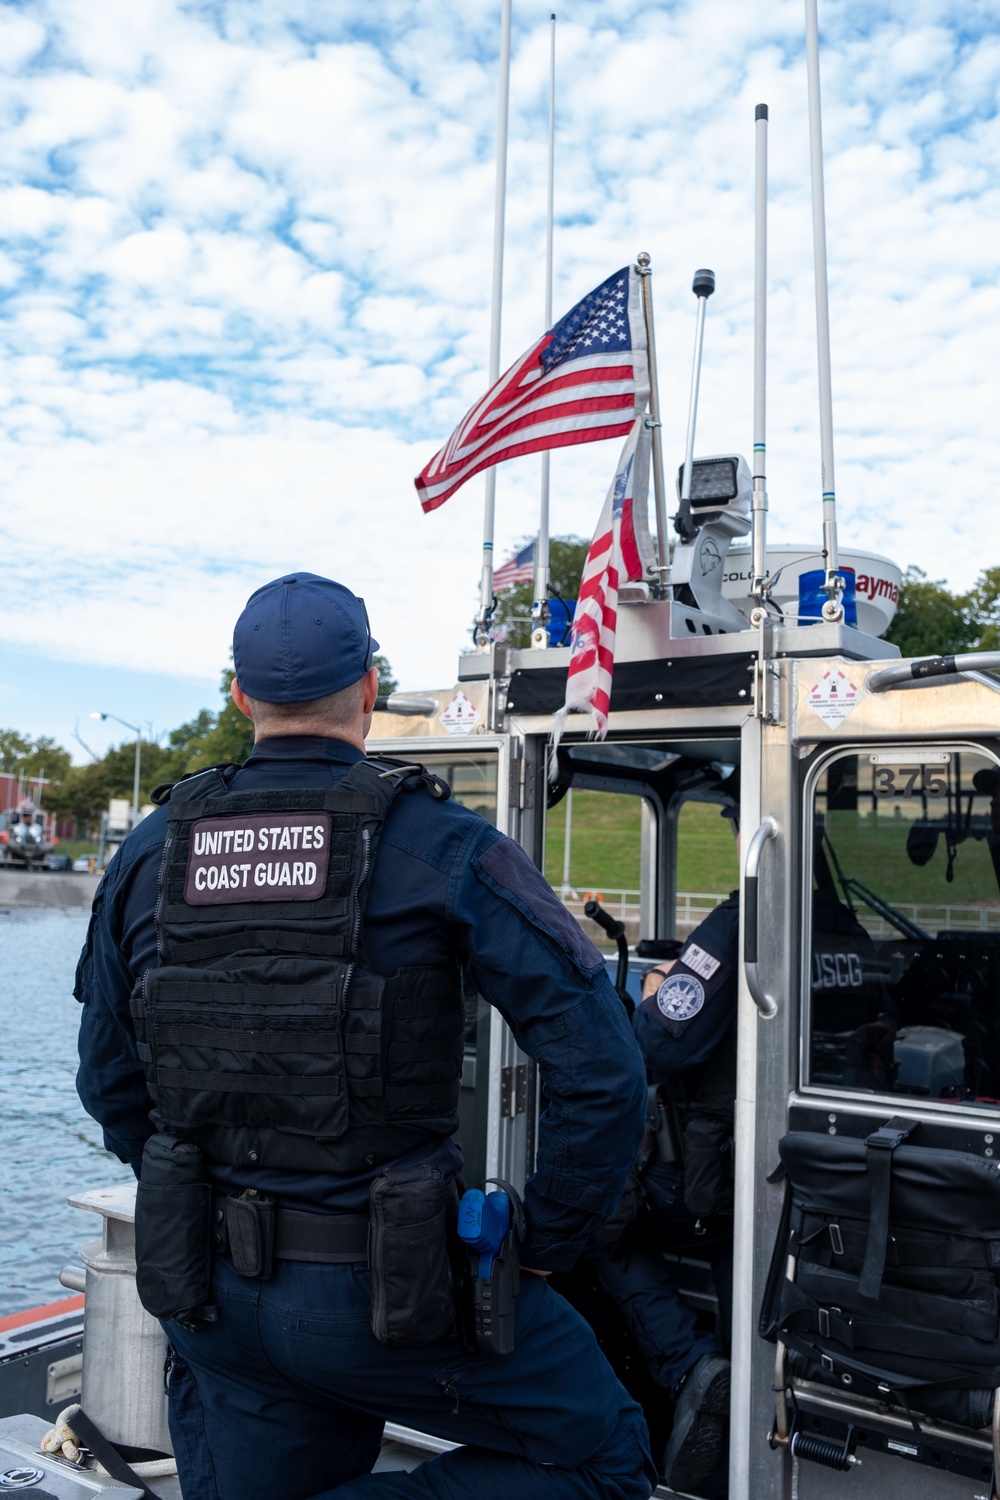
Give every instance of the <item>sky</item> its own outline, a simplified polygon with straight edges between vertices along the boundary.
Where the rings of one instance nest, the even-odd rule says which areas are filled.
[[[85,760],[73,728],[97,753],[129,732],[86,717],[101,708],[157,734],[217,702],[234,619],[254,587],[297,567],[338,577],[366,598],[374,630],[404,689],[450,685],[478,603],[483,481],[477,477],[436,513],[423,516],[411,480],[486,386],[494,199],[500,0],[39,0],[0,8],[0,727],[54,735]],[[995,401],[1000,324],[1000,9],[994,0],[820,0],[835,438],[840,536],[963,589],[1000,557]],[[802,0],[568,0],[557,18],[555,317],[642,249],[652,256],[667,474],[682,460],[695,314],[693,270],[714,268],[718,290],[708,305],[697,452],[752,452],[754,105],[770,105],[768,464],[771,540],[819,543],[821,494]],[[550,0],[515,0],[502,361],[510,363],[542,333]],[[553,455],[553,531],[591,535],[620,446],[606,441]],[[504,464],[497,485],[497,562],[537,528],[538,457]]]

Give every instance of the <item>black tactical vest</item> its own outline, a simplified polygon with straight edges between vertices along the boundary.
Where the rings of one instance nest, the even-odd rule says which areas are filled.
[[[131,997],[137,1040],[159,1128],[198,1143],[210,1160],[225,1164],[350,1174],[394,1159],[431,1137],[446,1137],[456,1129],[465,1018],[458,965],[412,966],[383,979],[367,965],[362,932],[369,878],[387,811],[400,789],[447,796],[447,788],[416,767],[365,761],[356,763],[333,789],[230,791],[233,769],[205,771],[172,789],[156,916],[160,967],[145,972]]]

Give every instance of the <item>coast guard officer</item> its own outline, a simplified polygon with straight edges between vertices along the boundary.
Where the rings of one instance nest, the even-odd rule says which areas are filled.
[[[698,1247],[711,1262],[720,1305],[720,1329],[727,1338],[731,1297],[732,1140],[736,1076],[739,899],[735,891],[690,934],[676,960],[645,971],[641,998],[632,1026],[646,1061],[649,1079],[668,1099],[670,1115],[660,1115],[661,1129],[644,1146],[638,1166],[641,1188],[639,1215],[623,1237],[615,1239],[615,1215],[587,1254],[605,1289],[617,1303],[646,1360],[654,1380],[671,1394],[675,1404],[673,1425],[661,1467],[670,1488],[694,1494],[724,1460],[728,1439],[730,1364],[715,1334],[701,1326],[693,1308],[684,1300],[662,1250]],[[722,808],[738,836],[738,807]]]
[[[185,1500],[358,1500],[385,1495],[478,1500],[646,1500],[656,1482],[642,1413],[613,1376],[585,1322],[545,1282],[547,1272],[570,1267],[598,1223],[615,1207],[641,1135],[645,1093],[641,1059],[602,961],[518,845],[448,797],[444,783],[415,769],[365,760],[364,741],[378,688],[365,606],[343,585],[301,572],[274,581],[253,594],[234,629],[234,701],[255,722],[255,749],[243,768],[218,768],[182,781],[122,845],[98,892],[75,989],[82,1006],[78,1087],[109,1148],[141,1174],[137,1227],[140,1294],[164,1319],[170,1345],[170,1424]],[[469,1351],[436,1290],[448,1285],[442,1206],[463,1162],[454,1141],[462,1051],[461,964],[538,1064],[547,1105],[539,1125],[538,1168],[525,1187],[526,1228],[514,1352],[500,1357]],[[464,1445],[408,1473],[371,1474],[386,1418]],[[412,1315],[424,1341],[380,1342],[373,1333],[373,1278],[417,1194],[426,1194],[427,1212],[409,1236],[410,1263],[375,1295],[390,1332]]]

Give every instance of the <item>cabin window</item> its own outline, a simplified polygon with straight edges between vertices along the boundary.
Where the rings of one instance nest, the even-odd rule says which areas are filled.
[[[818,1087],[1000,1106],[1000,765],[982,749],[899,747],[839,755],[820,773],[811,802],[812,831],[807,926],[805,993],[805,1083]]]
[[[496,752],[480,755],[426,752],[422,751],[418,755],[419,763],[448,783],[451,789],[452,799],[475,811],[495,826],[497,821],[497,783],[498,761]]]
[[[733,821],[722,815],[723,809],[718,803],[686,799],[681,805],[676,822],[676,861],[675,936],[683,941],[739,884],[739,862]]]

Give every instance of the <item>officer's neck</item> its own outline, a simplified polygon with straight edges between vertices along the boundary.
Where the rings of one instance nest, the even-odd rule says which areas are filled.
[[[255,727],[254,748],[267,740],[297,738],[319,738],[339,741],[350,745],[363,753],[365,749],[365,732],[368,726],[360,722],[356,725],[334,727],[320,719],[304,720],[285,723]]]

